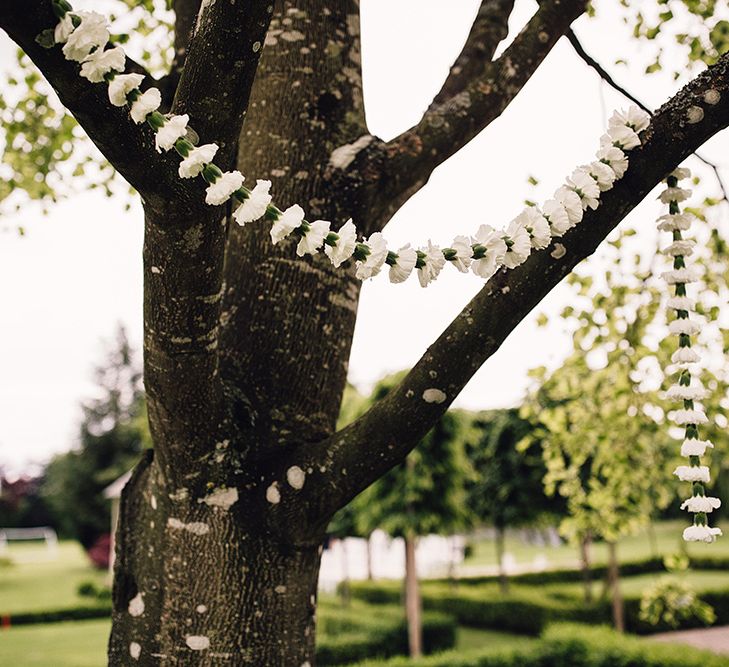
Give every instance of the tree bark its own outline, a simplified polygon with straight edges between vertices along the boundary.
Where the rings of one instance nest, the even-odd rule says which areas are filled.
[[[505,532],[503,527],[497,526],[495,529],[495,543],[499,576],[499,584],[501,593],[505,595],[509,593],[509,582],[508,575],[506,571],[504,563],[505,547]]]
[[[404,539],[405,543],[405,602],[408,631],[408,637],[410,657],[415,658],[422,656],[422,608],[416,563],[416,538],[411,535],[406,535]]]
[[[589,533],[580,537],[579,543],[580,553],[580,567],[583,581],[584,597],[586,603],[591,603],[593,599],[592,588],[591,565],[590,555],[591,537]]]
[[[608,554],[609,558],[608,565],[608,576],[609,580],[612,606],[613,621],[615,629],[619,632],[624,632],[625,628],[624,619],[624,608],[623,601],[620,589],[619,576],[619,568],[617,556],[616,542],[608,542]]]

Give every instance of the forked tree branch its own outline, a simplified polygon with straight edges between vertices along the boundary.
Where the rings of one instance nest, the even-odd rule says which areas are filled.
[[[295,520],[301,520],[300,512],[305,512],[307,521],[322,522],[390,468],[400,462],[441,416],[472,376],[534,307],[582,260],[594,252],[600,243],[661,179],[709,138],[729,125],[729,57],[728,53],[715,65],[699,75],[657,111],[649,127],[642,135],[643,145],[629,153],[630,165],[625,177],[603,195],[599,209],[586,212],[582,223],[552,244],[551,249],[533,253],[524,264],[511,271],[501,270],[484,287],[427,351],[398,387],[351,425],[318,444],[302,445],[285,459],[279,473],[285,481],[285,466],[296,465],[311,472],[303,489],[297,492],[284,484],[280,511],[290,513]],[[301,497],[307,502],[301,510]]]
[[[478,75],[465,85],[460,76],[445,84],[446,88],[455,90],[463,86],[456,94],[430,106],[418,124],[388,142],[372,140],[355,156],[350,169],[355,176],[362,174],[375,175],[361,184],[362,198],[368,204],[368,218],[379,222],[379,229],[416,192],[426,184],[433,170],[463,147],[497,118],[523,88],[555,44],[585,8],[586,0],[544,0],[536,12],[500,57],[479,67],[473,66],[468,69]],[[334,180],[341,178],[346,181],[348,174],[338,174],[333,169],[329,176]],[[466,45],[470,51],[474,45]]]
[[[232,164],[258,63],[273,10],[271,0],[250,0],[246,2],[214,2],[201,4],[187,52],[186,62],[178,84],[172,109],[176,113],[187,113],[202,142],[215,141],[221,149],[215,161],[224,169]]]
[[[615,81],[608,71],[597,61],[587,53],[574,32],[570,28],[566,35],[578,56],[590,67],[609,85],[615,90],[623,95],[648,113],[652,113],[649,108],[629,91]],[[721,175],[718,166],[697,152],[694,152],[694,156],[713,170],[717,182],[722,192],[722,200],[729,202],[729,193]]]
[[[163,98],[167,107],[171,106],[187,57],[189,43],[200,7],[201,0],[174,0],[172,4],[175,15],[174,28],[174,55],[169,71],[160,81]]]

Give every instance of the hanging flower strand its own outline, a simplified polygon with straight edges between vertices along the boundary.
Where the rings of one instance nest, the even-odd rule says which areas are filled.
[[[692,484],[692,495],[682,503],[681,507],[694,515],[693,524],[683,531],[683,540],[688,541],[712,542],[722,534],[721,529],[708,526],[707,515],[720,506],[722,502],[717,498],[706,496],[704,485],[710,481],[709,468],[701,464],[701,459],[707,448],[714,447],[711,442],[699,439],[699,426],[708,422],[704,411],[694,403],[705,398],[707,393],[697,376],[696,365],[701,359],[692,346],[692,336],[700,331],[699,323],[688,316],[695,308],[695,301],[687,295],[686,285],[698,280],[698,273],[686,265],[686,258],[693,253],[694,241],[683,237],[683,233],[689,229],[692,218],[691,214],[680,211],[679,203],[686,200],[691,194],[690,190],[678,186],[678,181],[690,177],[690,170],[679,167],[666,178],[667,188],[659,196],[660,201],[669,206],[669,212],[658,218],[658,229],[672,234],[672,243],[661,251],[673,260],[673,269],[661,274],[668,284],[674,286],[674,295],[668,301],[668,307],[675,311],[676,317],[669,324],[669,334],[678,336],[678,348],[673,354],[671,360],[678,370],[678,380],[667,392],[667,399],[682,401],[682,408],[674,411],[673,420],[677,425],[685,428],[685,436],[681,449],[681,455],[689,458],[689,465],[678,466],[674,472],[678,479]]]
[[[295,204],[283,211],[273,205],[270,180],[258,180],[253,190],[243,185],[245,178],[238,170],[224,172],[213,161],[218,149],[217,143],[195,146],[187,115],[160,114],[161,94],[157,88],[140,89],[145,76],[136,73],[124,74],[125,54],[120,46],[106,49],[110,35],[106,18],[95,12],[74,11],[67,0],[50,0],[59,22],[54,29],[45,30],[36,40],[44,46],[61,45],[65,58],[80,63],[80,75],[94,83],[106,82],[111,105],[128,108],[133,122],[150,126],[155,133],[155,147],[158,152],[176,151],[182,159],[178,170],[179,178],[201,177],[207,184],[205,202],[212,207],[234,201],[233,219],[241,226],[259,220],[269,222],[272,243],[276,244],[291,236],[298,238],[297,256],[314,255],[323,250],[335,268],[352,259],[356,265],[356,276],[362,280],[377,276],[387,264],[391,283],[403,283],[415,272],[422,288],[437,279],[446,263],[463,273],[471,271],[486,281],[501,268],[512,269],[524,263],[533,250],[542,250],[582,221],[584,210],[598,208],[602,194],[624,175],[628,167],[627,152],[641,145],[640,133],[649,125],[650,116],[635,106],[613,113],[606,133],[601,138],[595,161],[577,168],[542,206],[528,206],[501,231],[484,224],[472,236],[458,235],[448,247],[442,248],[430,242],[417,248],[407,244],[396,251],[390,250],[379,231],[360,241],[351,219],[334,232],[329,221],[306,221],[304,209]]]

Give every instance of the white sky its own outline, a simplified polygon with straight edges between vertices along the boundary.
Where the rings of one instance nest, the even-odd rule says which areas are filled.
[[[18,471],[74,444],[79,416],[79,401],[93,392],[91,374],[118,322],[124,323],[137,346],[141,345],[142,313],[141,255],[142,219],[138,202],[125,212],[124,202],[88,192],[58,206],[44,219],[33,206],[2,223],[11,230],[0,234],[0,308],[4,325],[0,331],[0,467]],[[471,232],[484,221],[501,228],[519,211],[525,198],[545,200],[574,167],[591,159],[610,112],[627,102],[608,88],[577,57],[563,39],[503,116],[432,175],[429,185],[408,202],[385,231],[394,246],[410,241],[416,246],[429,238],[445,245],[455,234]],[[470,27],[479,0],[362,0],[363,56],[366,107],[371,131],[387,139],[415,123],[442,82]],[[365,389],[384,373],[412,365],[482,284],[478,278],[445,269],[439,280],[423,291],[414,278],[404,285],[391,286],[384,275],[364,286],[351,360],[351,380]],[[476,375],[456,403],[474,410],[516,404],[528,385],[526,370],[542,364],[555,365],[570,347],[569,337],[554,328],[536,330],[535,313],[515,330],[499,351]],[[574,26],[587,50],[648,103],[657,107],[678,88],[668,76],[645,77],[641,73],[651,57],[629,40],[616,10],[617,0],[598,1],[599,20],[580,19]],[[651,196],[623,224],[643,224],[647,244],[658,209]],[[702,153],[720,163],[729,148],[725,132],[705,146]],[[512,31],[521,26],[537,6],[530,0],[519,0],[511,22]],[[558,313],[568,296],[560,286],[541,304],[543,312]],[[0,32],[0,62],[13,46]],[[531,173],[542,181],[536,191],[525,182]],[[27,230],[23,239],[11,231],[20,224]],[[611,63],[627,56],[631,69]],[[706,194],[715,188],[707,175]]]

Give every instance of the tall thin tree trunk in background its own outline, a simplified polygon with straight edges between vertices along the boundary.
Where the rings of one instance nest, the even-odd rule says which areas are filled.
[[[368,581],[374,581],[373,566],[373,562],[371,534],[366,536],[366,541],[367,577]]]
[[[342,581],[340,587],[339,586],[341,600],[344,606],[349,606],[351,602],[351,593],[349,569],[349,565],[348,552],[346,544],[346,538],[341,538],[342,554]]]
[[[416,564],[416,541],[414,536],[408,534],[405,538],[405,601],[410,657],[415,658],[422,656],[422,627],[421,610],[422,606]]]
[[[504,564],[505,544],[505,532],[503,527],[497,526],[496,529],[496,536],[495,541],[498,565],[500,590],[502,594],[507,594],[509,590],[509,583],[508,576],[506,572]]]
[[[617,557],[616,542],[608,542],[608,578],[612,603],[613,621],[615,629],[620,632],[624,632],[624,611],[622,595],[621,596],[619,581],[619,569]]]
[[[591,568],[590,555],[591,535],[588,533],[580,538],[580,566],[582,575],[584,591],[584,598],[586,603],[591,603],[593,599],[592,590]]]

